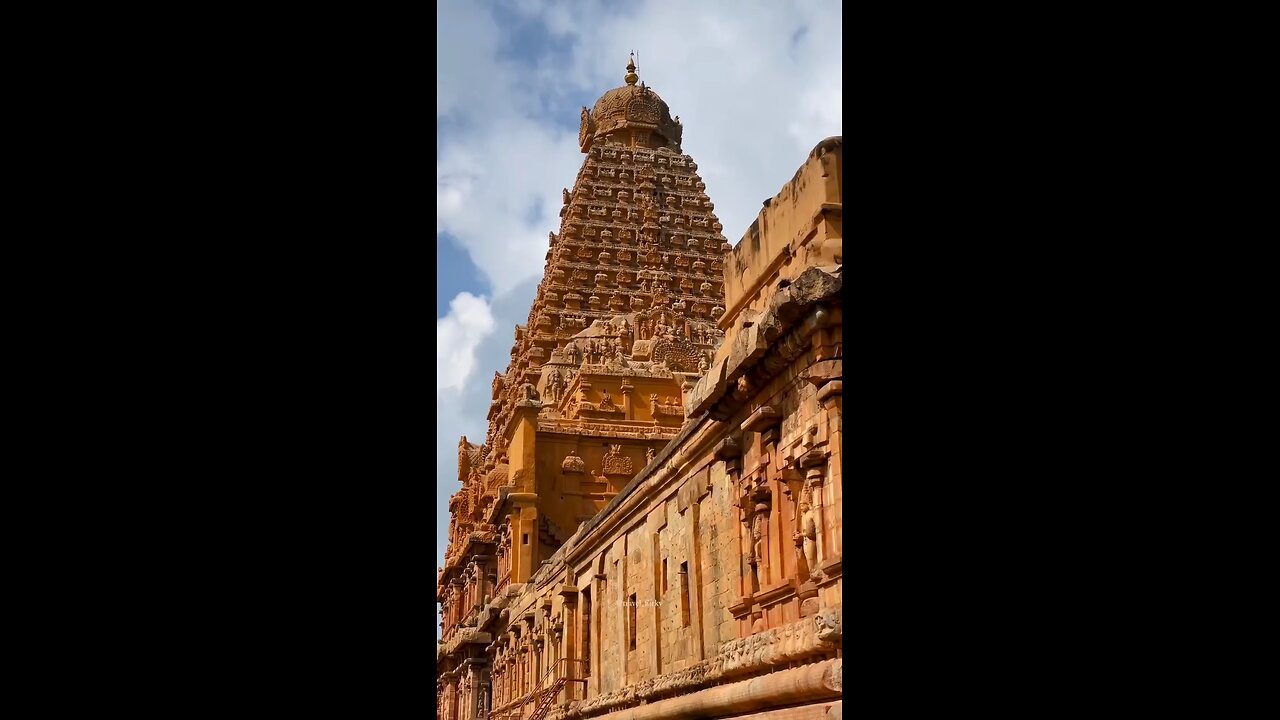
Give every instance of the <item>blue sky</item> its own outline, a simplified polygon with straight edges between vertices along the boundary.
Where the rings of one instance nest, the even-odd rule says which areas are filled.
[[[603,92],[622,85],[629,50],[637,50],[638,75],[665,100],[684,125],[683,150],[695,159],[729,243],[736,243],[762,207],[794,174],[820,139],[842,133],[842,15],[839,0],[654,0],[637,2],[550,0],[443,0],[437,4],[437,310],[436,565],[442,565],[448,521],[447,498],[457,490],[456,461],[459,435],[478,443],[485,436],[489,389],[494,372],[505,372],[516,325],[525,323],[544,264],[548,232],[558,232],[561,188],[570,187],[583,159],[576,143],[581,106],[591,107]]]

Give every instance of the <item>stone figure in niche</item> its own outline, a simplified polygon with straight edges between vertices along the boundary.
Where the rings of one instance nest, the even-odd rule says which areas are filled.
[[[803,549],[810,576],[815,577],[822,576],[818,565],[817,544],[817,522],[815,505],[816,501],[815,493],[819,491],[816,486],[810,485],[802,496],[800,505],[801,519],[798,533],[803,543]]]
[[[655,453],[654,448],[650,447],[646,449],[646,463],[652,463],[655,457]]]
[[[764,528],[767,522],[768,505],[762,503],[756,505],[752,518],[751,532],[752,540],[752,557],[758,562],[763,556],[764,551],[763,540],[763,534]]]
[[[615,407],[611,397],[605,389],[601,389],[601,399],[598,407],[602,410],[613,410]]]
[[[575,366],[579,365],[580,357],[576,343],[571,342],[566,345],[565,349],[566,355],[571,364]]]
[[[699,364],[699,371],[705,374],[709,368],[709,364],[705,355],[700,357]]]
[[[650,395],[651,409],[656,413],[658,406],[658,397],[656,393]]]
[[[558,370],[553,369],[548,381],[549,399],[552,403],[558,401],[561,397],[564,386],[562,378]]]
[[[571,195],[567,188],[562,188],[562,195],[563,202],[566,206],[570,203]]]

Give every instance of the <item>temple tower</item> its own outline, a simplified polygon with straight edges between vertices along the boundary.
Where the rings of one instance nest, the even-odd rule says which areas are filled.
[[[438,572],[438,599],[443,609],[442,655],[455,669],[440,692],[453,717],[473,717],[488,692],[463,682],[486,683],[484,646],[492,640],[495,653],[508,634],[495,639],[488,632],[508,591],[525,582],[581,525],[602,509],[676,435],[685,418],[684,397],[709,366],[724,333],[715,322],[724,312],[723,262],[728,246],[693,159],[681,150],[682,125],[658,94],[639,80],[631,60],[622,86],[604,93],[590,110],[581,108],[579,143],[586,157],[571,189],[564,189],[559,231],[550,233],[544,276],[525,326],[516,326],[508,371],[493,376],[488,432],[483,443],[459,442],[459,492],[450,499],[451,518],[445,564]],[[519,636],[518,618],[508,618],[502,625]],[[471,676],[460,670],[470,660]]]

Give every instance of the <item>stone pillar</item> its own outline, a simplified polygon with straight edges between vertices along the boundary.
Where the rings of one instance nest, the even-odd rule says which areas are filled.
[[[625,420],[630,421],[635,419],[633,404],[632,392],[635,388],[624,379],[621,388],[621,392],[623,399],[623,407],[625,414]]]
[[[442,709],[444,720],[457,720],[456,707],[456,699],[457,691],[456,679],[450,676],[445,682],[443,697],[445,701]]]
[[[460,614],[460,619],[465,619],[470,613],[473,606],[474,590],[473,584],[472,565],[468,564],[462,571],[460,576],[462,583],[461,591]]]
[[[621,555],[617,564],[618,570],[617,591],[618,599],[614,607],[618,608],[618,626],[621,631],[618,635],[621,649],[621,670],[617,687],[625,687],[628,683],[628,678],[630,647],[629,624],[631,609],[622,604],[629,600],[628,553],[628,533],[624,531],[621,535],[622,550]]]
[[[511,582],[516,583],[527,583],[537,568],[538,511],[534,503],[537,499],[530,493],[521,493],[530,497],[522,497],[514,502],[519,513],[513,517],[513,558],[515,562]]]
[[[559,591],[562,598],[562,613],[560,617],[557,645],[559,658],[564,660],[563,669],[566,679],[582,678],[582,652],[579,646],[579,613],[581,606],[579,602],[577,589],[574,585],[562,584]],[[564,699],[567,701],[584,699],[580,683],[566,683]]]
[[[826,314],[826,325],[815,332],[811,341],[817,361],[806,370],[805,378],[817,388],[816,398],[821,407],[812,442],[814,449],[807,449],[812,458],[804,462],[806,468],[822,470],[825,465],[825,483],[820,477],[816,481],[820,490],[817,500],[818,545],[824,558],[842,555],[841,518],[838,512],[826,513],[825,507],[838,507],[842,497],[842,419],[842,360],[840,356],[842,337],[839,308],[823,308],[819,311]]]
[[[533,486],[536,464],[536,445],[537,415],[542,405],[535,401],[527,401],[516,404],[512,424],[514,428],[508,455],[509,465],[509,481],[519,492],[533,492],[537,489]]]
[[[508,543],[510,536],[510,529],[509,522],[503,522],[500,524],[500,528],[497,551],[497,578],[495,581],[495,598],[496,594],[497,583],[508,574],[510,568]]]
[[[475,716],[475,707],[476,703],[475,699],[476,683],[474,672],[474,668],[468,663],[467,674],[464,682],[463,703],[464,701],[462,716],[463,720],[474,720]]]
[[[660,535],[657,531],[653,531],[651,526],[651,542],[647,560],[650,571],[652,586],[651,596],[653,603],[646,614],[650,616],[652,621],[652,638],[647,648],[651,675],[656,676],[662,674],[661,640],[662,636],[661,581],[662,580]],[[661,517],[665,523],[665,511]],[[693,533],[696,537],[696,525]]]
[[[705,659],[705,619],[703,615],[703,570],[701,566],[700,539],[700,502],[692,501],[689,508],[691,524],[691,531],[687,540],[688,544],[686,555],[689,559],[689,578],[691,628],[695,641],[692,648],[697,662]]]
[[[496,598],[496,588],[498,580],[497,567],[497,558],[489,555],[486,559],[486,579],[485,602],[486,604]]]
[[[456,577],[450,581],[451,589],[450,605],[451,613],[451,626],[455,627],[461,622],[464,602],[463,597],[464,584],[461,578]]]
[[[830,454],[827,465],[827,482],[824,489],[824,506],[838,508],[842,501],[842,404],[841,400],[842,382],[836,379],[819,390],[819,399],[823,401],[828,425],[828,450]],[[834,512],[823,518],[823,534],[831,551],[830,556],[842,557],[842,517],[840,512]]]
[[[600,572],[593,575],[591,596],[593,603],[592,615],[586,619],[591,629],[590,636],[590,645],[587,649],[587,655],[591,669],[591,678],[589,688],[593,697],[601,694],[603,668],[602,661],[601,633],[604,623],[596,619],[606,616],[607,601],[602,594],[602,586],[606,576]],[[605,560],[602,556],[601,565]]]

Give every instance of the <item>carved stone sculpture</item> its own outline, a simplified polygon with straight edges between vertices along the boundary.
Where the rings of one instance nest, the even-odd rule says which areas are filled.
[[[557,402],[562,396],[564,385],[563,379],[558,370],[552,369],[547,384],[549,402]]]
[[[820,610],[814,618],[814,622],[818,639],[824,642],[839,643],[842,638],[842,608],[828,608]]]
[[[811,486],[803,496],[800,505],[801,516],[799,533],[802,538],[805,558],[811,578],[821,574],[818,564],[817,545],[817,520],[811,499],[815,489]]]
[[[621,453],[621,444],[614,444],[608,453],[604,456],[603,463],[603,470],[606,475],[629,475],[634,472],[633,461],[628,457]]]
[[[598,405],[599,410],[604,411],[614,411],[616,408],[611,397],[607,391],[602,389],[601,392],[601,399]]]
[[[585,472],[585,464],[583,459],[576,454],[576,451],[570,450],[568,455],[564,459],[562,463],[562,470],[566,472]]]

